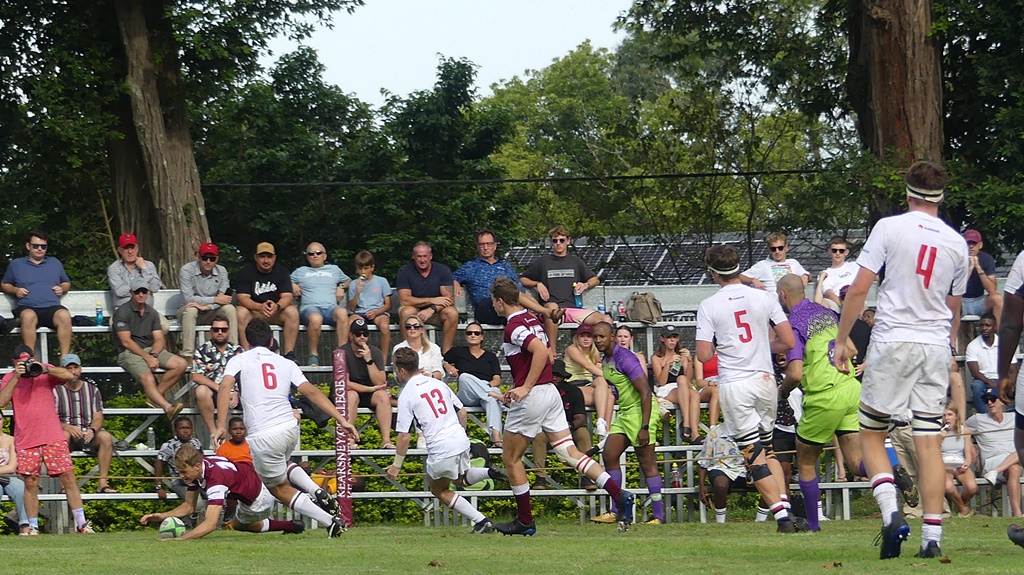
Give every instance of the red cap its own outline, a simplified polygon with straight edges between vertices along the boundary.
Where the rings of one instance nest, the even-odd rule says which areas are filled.
[[[980,233],[976,230],[972,229],[967,229],[963,235],[964,239],[968,242],[981,243],[982,241],[982,237]]]
[[[200,245],[199,250],[199,254],[202,255],[212,254],[213,255],[219,255],[219,251],[217,245],[213,243],[209,242],[205,242]]]
[[[132,245],[138,246],[138,242],[136,236],[130,233],[124,233],[119,236],[118,242],[119,248],[125,248]]]

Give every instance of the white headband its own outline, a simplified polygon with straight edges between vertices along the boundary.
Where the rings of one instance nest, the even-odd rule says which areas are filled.
[[[907,184],[906,187],[906,192],[909,196],[926,201],[934,203],[940,202],[944,196],[944,190],[929,190],[921,188],[917,188]]]
[[[711,271],[719,274],[725,276],[737,273],[739,272],[739,266],[738,264],[732,268],[728,270],[720,270],[713,267],[709,265],[708,268]]]

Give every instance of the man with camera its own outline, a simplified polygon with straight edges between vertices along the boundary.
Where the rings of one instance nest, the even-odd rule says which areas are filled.
[[[47,255],[49,246],[48,235],[40,230],[32,230],[27,235],[25,247],[28,253],[25,257],[13,259],[0,282],[3,292],[16,297],[17,303],[13,311],[14,316],[21,321],[22,342],[30,348],[34,348],[36,341],[36,331],[39,326],[56,330],[61,356],[70,353],[72,334],[71,316],[67,308],[61,305],[61,299],[70,289],[70,281],[60,261]]]
[[[74,379],[70,370],[36,361],[32,348],[22,344],[15,348],[12,357],[13,370],[0,380],[0,409],[12,403],[17,416],[14,423],[14,443],[18,462],[17,471],[25,483],[24,501],[30,527],[30,534],[39,534],[38,523],[39,504],[38,495],[41,467],[45,464],[49,476],[59,478],[64,489],[75,520],[77,533],[93,533],[93,529],[86,521],[81,495],[75,480],[74,469],[65,437],[56,411],[53,389]]]
[[[197,260],[184,264],[179,271],[179,289],[185,303],[176,313],[182,328],[182,348],[180,353],[187,361],[191,361],[196,341],[196,325],[211,325],[213,318],[224,318],[228,323],[227,340],[234,344],[239,342],[236,310],[232,303],[232,296],[229,292],[229,280],[226,268],[218,264],[219,250],[216,244],[209,242],[200,244]]]

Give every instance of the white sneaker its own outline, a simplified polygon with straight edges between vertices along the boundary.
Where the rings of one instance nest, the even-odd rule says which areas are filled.
[[[985,473],[984,478],[988,481],[990,485],[995,486],[998,482],[999,475],[997,471],[993,470]]]
[[[608,433],[608,425],[606,421],[602,418],[598,418],[595,427],[595,434],[599,437],[605,437]]]

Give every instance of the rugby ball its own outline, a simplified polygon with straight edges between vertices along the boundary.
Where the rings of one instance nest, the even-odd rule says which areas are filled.
[[[161,538],[176,538],[182,535],[186,531],[186,527],[181,519],[176,517],[168,517],[162,521],[159,527],[159,534]]]

